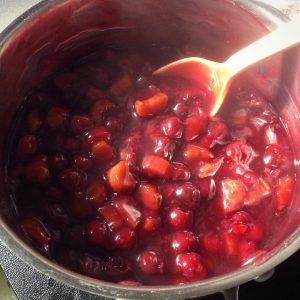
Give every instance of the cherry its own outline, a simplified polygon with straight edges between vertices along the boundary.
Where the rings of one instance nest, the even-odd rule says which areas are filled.
[[[30,132],[33,133],[37,132],[41,127],[43,124],[43,116],[40,110],[36,109],[31,111],[30,111],[27,118],[27,125]]]
[[[37,141],[35,136],[33,135],[23,135],[19,140],[17,148],[17,152],[20,159],[25,160],[29,158],[35,154],[37,150]]]
[[[63,193],[61,189],[58,186],[54,185],[50,185],[46,192],[47,200],[51,201],[52,202],[61,202],[61,201],[63,198]]]
[[[70,126],[72,134],[79,135],[84,133],[93,126],[93,121],[91,117],[87,115],[79,114],[78,115],[74,115],[71,119]]]
[[[151,136],[151,137],[153,144],[153,150],[154,154],[158,155],[169,160],[173,158],[175,150],[176,150],[176,145],[173,141],[168,138],[164,136],[160,136],[155,135]]]
[[[112,161],[114,158],[114,151],[112,147],[105,141],[98,141],[93,144],[91,152],[94,159],[100,164],[106,163]]]
[[[68,154],[74,154],[79,152],[81,147],[81,142],[78,138],[69,136],[67,137],[65,137],[63,141],[63,146],[62,144],[64,151]]]
[[[61,185],[63,187],[67,190],[71,191],[80,189],[85,185],[86,181],[86,176],[84,173],[77,169],[69,168],[67,168],[62,171],[59,174],[58,178]]]
[[[82,273],[88,276],[96,278],[102,278],[103,274],[103,267],[104,263],[102,260],[94,258],[89,255],[85,254],[79,260],[79,266]]]
[[[132,272],[132,268],[131,264],[129,260],[125,258],[120,256],[115,256],[117,257],[110,257],[103,262],[103,271],[107,279],[114,281],[118,281],[127,276]]]
[[[173,108],[174,113],[176,116],[181,118],[186,117],[186,116],[188,112],[188,107],[185,103],[181,102],[180,102],[176,104]]]
[[[22,231],[28,239],[29,239],[37,246],[39,250],[43,251],[46,255],[50,255],[50,249],[52,238],[52,237],[49,232],[41,221],[35,218],[28,218],[24,219],[19,222],[19,226]]]
[[[83,154],[82,155],[78,154],[75,154],[71,159],[71,163],[72,167],[76,169],[80,169],[80,170],[85,172],[93,167],[93,163],[91,158],[90,157]]]
[[[67,108],[56,106],[52,106],[48,111],[45,118],[45,125],[51,129],[56,130],[62,129],[64,128],[69,117],[69,111]]]
[[[91,148],[91,147],[94,143],[98,141],[103,140],[109,141],[111,137],[111,134],[105,126],[97,126],[99,127],[94,127],[87,132],[85,136],[85,144],[87,148]]]
[[[133,245],[134,240],[135,236],[135,232],[131,229],[128,227],[123,227],[114,231],[112,239],[113,243],[113,245],[117,248],[124,249],[128,249],[132,247]]]
[[[103,100],[96,101],[93,105],[92,109],[91,110],[91,114],[95,123],[97,124],[101,124],[105,118],[106,114],[109,112],[114,110],[116,106],[114,103],[109,100],[105,99],[101,99]]]
[[[68,215],[62,205],[58,203],[52,203],[48,202],[50,203],[43,203],[42,210],[46,217],[47,221],[51,224],[52,228],[61,230],[66,228],[69,224],[70,223],[70,219]]]
[[[183,131],[183,126],[180,120],[176,117],[169,117],[165,119],[162,124],[162,130],[167,137],[176,138],[181,138]]]
[[[194,252],[188,252],[183,254],[179,254],[176,259],[176,263],[179,269],[183,275],[190,279],[197,280],[203,279],[207,277],[207,271],[202,261],[201,256]]]
[[[51,154],[48,159],[49,164],[49,168],[50,168],[52,172],[57,173],[63,170],[67,165],[67,160],[65,156],[63,154],[59,153],[53,153],[55,154]]]
[[[226,136],[228,132],[228,129],[224,122],[218,118],[214,117],[216,118],[212,118],[212,119],[209,123],[207,129],[208,135],[214,138],[215,141],[218,142],[222,141]]]
[[[82,192],[76,191],[70,196],[69,203],[70,211],[75,218],[81,219],[85,219],[89,217],[95,213],[94,210],[94,209],[90,203],[84,198],[84,194]]]
[[[244,142],[238,141],[228,145],[226,148],[226,155],[231,159],[238,164],[242,163],[243,164],[250,165],[254,158],[255,158],[256,154],[250,145],[249,145]]]
[[[196,250],[197,246],[197,238],[195,234],[193,232],[189,231],[181,230],[183,231],[179,231],[175,232],[172,238],[172,248],[175,252],[180,253],[192,251]]]
[[[165,263],[163,259],[160,254],[155,251],[151,251],[147,250],[149,251],[144,251],[139,255],[137,259],[138,265],[140,269],[143,273],[150,274],[163,274],[165,271]]]
[[[93,220],[86,224],[85,229],[85,233],[86,239],[88,243],[94,246],[106,246],[106,245],[108,241],[108,231],[106,226],[105,223],[99,220]]]
[[[170,211],[168,215],[168,221],[171,227],[175,229],[186,229],[190,227],[193,223],[193,213],[190,211],[185,211],[178,207],[173,207]]]
[[[188,208],[192,210],[196,209],[199,206],[200,202],[200,191],[191,183],[187,182],[177,186],[175,192],[174,197],[177,199],[178,203],[182,204]]]
[[[181,163],[173,163],[172,172],[172,174],[171,179],[174,181],[187,181],[190,179],[191,173],[187,166]]]
[[[290,161],[290,154],[288,150],[283,147],[279,145],[273,144],[275,145],[270,145],[266,146],[263,156],[263,161],[266,166],[271,168],[275,168],[279,167],[280,168],[285,167],[285,168],[291,164]]]
[[[49,170],[48,164],[48,160],[47,156],[41,155],[37,155],[39,156],[36,156],[30,161],[26,164],[25,169],[25,176],[28,181],[32,183],[37,184],[44,185],[49,183],[51,174]]]

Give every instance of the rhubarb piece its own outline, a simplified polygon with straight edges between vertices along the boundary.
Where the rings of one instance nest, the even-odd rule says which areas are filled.
[[[286,175],[286,176],[280,178],[275,186],[274,190],[275,206],[277,210],[278,211],[282,211],[288,207],[292,199],[293,192],[295,183],[295,181],[294,177],[290,175]]]
[[[227,178],[221,181],[221,207],[224,214],[228,214],[237,211],[243,207],[245,199],[246,199],[246,189],[244,185],[240,180]]]
[[[160,92],[145,100],[137,100],[135,103],[135,110],[138,116],[143,117],[151,117],[158,114],[163,112],[166,108],[168,103],[168,96],[165,94]]]
[[[258,179],[256,183],[255,183],[249,188],[246,199],[245,200],[245,205],[256,205],[258,204],[264,199],[271,195],[272,191],[270,186],[269,185],[266,180],[261,177],[261,178]]]
[[[103,219],[109,227],[109,228],[113,230],[119,227],[123,224],[123,219],[115,208],[109,204],[106,204],[106,205],[99,208],[98,211],[99,214]]]
[[[107,175],[108,184],[114,192],[125,193],[129,193],[133,192],[137,184],[137,181],[133,174],[130,171],[129,167],[125,161],[121,161],[115,165],[108,170]]]
[[[169,175],[170,177],[172,171],[172,167],[170,163],[166,160],[158,156],[150,155],[148,155],[143,159],[142,164],[142,169],[144,173],[150,177],[157,177],[163,179],[169,178]]]
[[[144,207],[155,211],[159,209],[161,205],[162,200],[162,196],[157,186],[156,185],[144,182],[145,183],[141,183],[137,191],[137,195],[136,196],[139,201],[144,205]]]
[[[198,171],[197,174],[199,179],[205,178],[210,176],[214,176],[218,171],[223,163],[224,157],[217,157],[217,158],[209,162],[200,162],[197,171]]]
[[[195,139],[201,134],[205,133],[206,127],[206,120],[203,119],[196,116],[190,116],[185,120],[184,127],[184,139],[187,141],[191,141]]]
[[[214,157],[213,153],[211,151],[204,147],[192,144],[187,144],[184,150],[183,155],[187,162],[195,162],[202,161],[206,162],[211,161]]]
[[[120,215],[130,228],[134,229],[137,227],[141,220],[142,214],[134,204],[133,200],[130,197],[126,196],[114,196],[112,200],[112,204],[116,209]]]

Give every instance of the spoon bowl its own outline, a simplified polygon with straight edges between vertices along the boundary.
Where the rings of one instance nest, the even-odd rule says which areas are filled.
[[[156,76],[165,76],[185,78],[199,84],[203,90],[207,93],[209,101],[211,101],[210,110],[210,116],[213,116],[217,113],[224,101],[231,85],[232,81],[237,74],[251,66],[277,53],[292,47],[300,42],[300,15],[297,15],[293,20],[280,26],[279,28],[244,48],[234,54],[223,63],[212,61],[204,58],[196,57],[191,57],[178,60],[162,67],[152,73]]]

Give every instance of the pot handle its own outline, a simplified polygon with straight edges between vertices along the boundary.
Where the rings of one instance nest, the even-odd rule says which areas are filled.
[[[238,286],[222,291],[223,297],[224,295],[224,300],[238,300],[239,298],[239,286]]]

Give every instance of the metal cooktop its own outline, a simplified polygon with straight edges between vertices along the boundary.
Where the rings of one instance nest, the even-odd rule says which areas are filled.
[[[10,284],[16,295],[14,295],[8,288],[0,271],[0,300],[13,300],[17,299],[22,300],[92,300],[108,299],[86,293],[81,291],[64,285],[40,273],[23,262],[2,245],[0,243],[0,264]],[[258,299],[273,299],[286,300],[300,298],[294,295],[300,294],[299,277],[300,279],[300,267],[296,268],[296,265],[300,266],[300,250],[277,268],[272,278],[262,283],[253,281],[243,285],[240,289],[240,299],[247,300]],[[38,0],[0,0],[0,32],[18,16],[31,7],[41,1]],[[267,2],[278,8],[288,15],[293,15],[300,10],[300,0],[274,0],[270,1],[260,1]],[[222,300],[223,296],[219,294],[201,298],[202,300]]]

